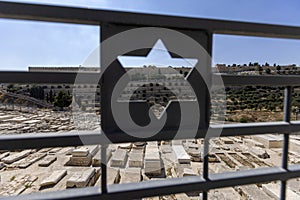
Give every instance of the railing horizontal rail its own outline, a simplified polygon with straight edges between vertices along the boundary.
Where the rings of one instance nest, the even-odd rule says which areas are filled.
[[[14,71],[0,71],[0,79],[1,83],[39,84],[44,84],[48,83],[57,84],[74,84],[76,81],[76,84],[95,84],[95,80],[99,79],[101,73],[83,72],[36,72]],[[213,80],[213,84],[218,85],[223,84],[227,86],[266,85],[267,86],[300,86],[300,80],[299,76],[295,75],[238,75],[218,74],[216,73],[212,75]],[[221,79],[224,82],[220,82]]]
[[[161,134],[158,134],[150,138],[136,138],[126,137],[126,134],[122,133],[112,133],[113,137],[109,137],[107,141],[107,137],[99,131],[81,131],[79,132],[54,133],[32,134],[8,135],[0,136],[0,150],[10,150],[23,149],[42,148],[53,147],[74,146],[100,144],[107,144],[108,142],[115,143],[132,142],[149,141],[170,140],[174,139],[174,135],[165,133]],[[266,123],[255,123],[235,124],[215,125],[211,125],[211,129],[207,136],[210,137],[220,137],[250,135],[277,133],[281,133],[300,134],[300,122],[294,122],[290,123],[284,122],[268,122]],[[187,135],[176,135],[176,139],[188,139],[193,137]],[[207,135],[204,134],[199,136],[200,139]],[[220,135],[218,134],[222,131]]]
[[[232,86],[253,85],[257,85],[276,86],[300,86],[300,80],[299,75],[239,75],[219,74],[213,74],[213,81],[216,85],[223,84],[226,86]],[[223,81],[223,83],[219,83],[220,77]]]
[[[182,17],[136,13],[92,9],[45,5],[29,4],[6,2],[0,2],[0,18],[35,20],[53,22],[59,22],[83,24],[99,25],[107,23],[126,25],[149,26],[172,28],[178,28],[196,30],[207,30],[213,33],[256,36],[300,39],[300,28],[293,26],[274,25],[257,23],[241,22],[222,20],[205,19],[188,17]]]
[[[5,200],[15,199],[13,200],[29,199],[33,200],[38,199],[42,200],[51,199],[53,200],[66,199],[134,199],[155,196],[159,196],[177,193],[193,191],[207,191],[211,189],[230,187],[235,187],[233,186],[261,183],[268,181],[275,181],[279,180],[284,181],[290,179],[300,177],[300,165],[291,165],[288,170],[286,170],[280,167],[265,168],[245,170],[242,171],[211,174],[208,181],[198,176],[194,176],[161,180],[136,183],[111,185],[108,186],[108,194],[101,194],[100,188],[94,187],[92,188],[76,189],[75,192],[71,189],[63,191],[59,191],[46,193],[39,193],[6,198]]]

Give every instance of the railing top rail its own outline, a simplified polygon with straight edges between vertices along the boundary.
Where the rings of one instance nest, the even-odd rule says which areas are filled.
[[[206,30],[212,33],[225,34],[269,37],[283,38],[300,39],[300,27],[292,26],[266,24],[258,23],[242,22],[225,20],[221,20],[198,18],[186,17],[170,16],[153,14],[135,13],[115,11],[82,8],[61,6],[33,4],[17,3],[1,1],[0,4],[0,18],[33,20],[42,21],[71,23],[80,24],[101,25],[109,23],[114,24],[125,25],[148,26],[198,30]]]

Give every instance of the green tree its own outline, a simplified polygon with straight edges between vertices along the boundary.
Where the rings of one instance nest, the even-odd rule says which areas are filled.
[[[54,98],[52,88],[49,93],[49,100],[51,103],[54,102]]]
[[[40,86],[33,85],[30,89],[29,92],[30,92],[30,96],[35,98],[43,100],[44,98],[44,89]]]
[[[258,74],[262,74],[263,68],[260,66],[256,65],[256,70],[260,73]]]
[[[60,91],[57,96],[55,96],[54,102],[54,106],[60,107],[61,109],[62,111],[64,107],[68,107],[71,103],[72,101],[72,97],[65,92],[64,91]]]
[[[282,68],[278,65],[276,68],[277,71],[280,71],[281,69]]]

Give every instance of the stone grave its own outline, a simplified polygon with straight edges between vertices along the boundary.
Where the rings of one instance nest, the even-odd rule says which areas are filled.
[[[126,163],[127,157],[127,150],[121,149],[117,149],[113,154],[110,160],[110,166],[113,167],[124,167]]]
[[[148,142],[145,152],[144,165],[145,174],[158,175],[160,175],[162,170],[162,168],[160,156],[157,142]]]
[[[49,166],[57,160],[57,157],[52,155],[50,155],[44,158],[39,162],[38,166],[43,167],[47,167]]]
[[[67,175],[67,171],[65,170],[57,170],[53,172],[52,173],[52,174],[44,179],[40,184],[41,188],[46,187],[50,187],[56,185],[63,177]]]
[[[94,184],[89,182],[94,182],[94,177],[96,174],[96,170],[94,168],[90,168],[83,171],[80,171],[76,172],[67,180],[66,185],[67,188],[82,188],[88,186],[90,184]]]

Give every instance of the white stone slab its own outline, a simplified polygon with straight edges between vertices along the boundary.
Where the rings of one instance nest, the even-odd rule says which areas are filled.
[[[27,156],[31,153],[31,150],[24,150],[24,151],[17,153],[11,155],[2,159],[2,162],[7,163],[5,164],[10,164],[17,161],[22,159]]]
[[[190,163],[190,157],[185,150],[182,145],[176,145],[172,146],[173,150],[177,160],[178,160],[179,163]]]
[[[10,153],[8,152],[4,152],[6,153],[2,153],[0,156],[0,161],[4,158],[10,155]]]
[[[55,154],[59,152],[62,148],[63,147],[57,147],[52,149],[47,153],[50,154]]]
[[[144,167],[146,175],[147,174],[153,174],[157,175],[161,174],[162,167],[161,164],[160,154],[159,153],[158,146],[157,142],[146,146],[144,162]]]
[[[263,144],[268,148],[281,148],[283,143],[283,138],[281,137],[277,137],[273,135],[256,135],[252,137],[254,138],[252,139],[254,139],[259,142]]]
[[[151,147],[157,148],[158,146],[158,142],[156,141],[150,141],[152,142],[147,142],[147,146],[148,148]]]
[[[129,167],[142,167],[143,165],[143,153],[131,153],[129,154],[128,163]]]
[[[277,200],[280,200],[280,184],[276,184],[270,183],[272,184],[263,184],[262,187],[263,191],[264,191],[270,196]],[[286,199],[291,200],[298,200],[300,199],[300,195],[299,195],[288,188],[287,187]]]
[[[172,146],[175,145],[182,145],[182,140],[172,140]]]
[[[120,183],[129,183],[140,182],[141,178],[141,169],[139,168],[129,168],[121,170],[121,178]]]
[[[97,155],[96,154],[99,150],[99,145],[90,145],[92,146],[87,146],[87,148],[88,148],[91,155],[93,156]]]
[[[81,188],[88,186],[89,183],[95,174],[96,172],[96,170],[92,168],[84,171],[80,171],[75,173],[67,180],[66,187],[69,188],[74,188],[72,187]]]
[[[99,150],[99,146],[97,145],[93,145],[89,146],[86,146],[78,148],[73,150],[72,155],[74,157],[84,157],[89,155],[87,154],[92,154],[90,155],[95,156],[96,154]]]
[[[41,122],[41,120],[27,120],[29,121],[25,121],[22,123],[27,124],[37,124]]]
[[[81,148],[74,149],[72,153],[72,156],[75,157],[85,157],[90,153],[88,148],[84,147],[79,147]]]
[[[107,167],[107,184],[110,185],[116,183],[118,183],[120,179],[120,170],[118,169],[113,168],[109,167]]]
[[[183,176],[197,176],[197,174],[190,168],[184,168],[183,171]]]
[[[274,200],[273,198],[268,195],[263,191],[259,189],[256,185],[247,185],[245,186],[241,186],[237,187],[240,192],[239,193],[243,195],[247,200]]]
[[[18,161],[14,163],[13,162],[13,166],[24,169],[25,168],[29,167],[32,164],[38,161],[46,156],[46,154],[44,153],[33,153],[35,154],[31,154],[25,158]]]
[[[43,187],[48,186],[52,186],[58,183],[63,177],[67,175],[67,171],[65,170],[58,170],[56,171],[55,171],[48,177],[40,183],[40,186]]]
[[[46,157],[40,161],[39,166],[42,167],[47,167],[51,165],[51,164],[57,160],[57,157],[52,155],[50,155]]]
[[[111,159],[110,162],[110,166],[115,167],[122,167],[126,164],[127,156],[127,151],[123,149],[117,149],[113,154]]]
[[[75,157],[72,156],[68,162],[67,165],[72,166],[90,166],[92,162],[92,155],[90,154],[86,155],[88,156],[80,157],[77,156]]]
[[[132,147],[132,143],[120,143],[122,144],[118,144],[118,148],[125,149],[130,149]]]

